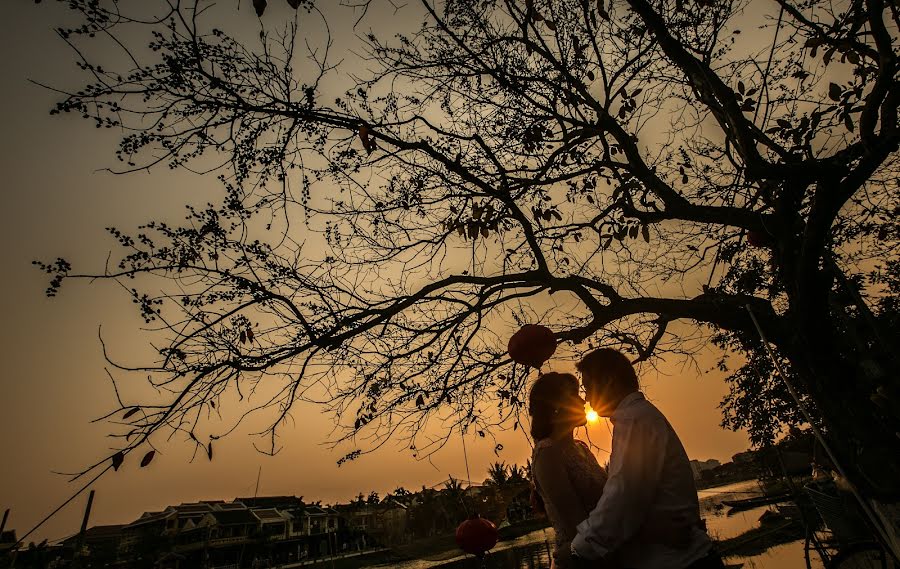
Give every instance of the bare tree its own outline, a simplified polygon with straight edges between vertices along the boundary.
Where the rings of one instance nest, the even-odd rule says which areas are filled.
[[[878,0],[818,1],[588,0],[422,0],[402,8],[423,16],[423,26],[388,40],[372,32],[358,36],[360,65],[342,74],[332,35],[313,44],[307,31],[335,24],[310,1],[287,24],[263,2],[255,4],[264,21],[258,40],[239,40],[218,28],[207,1],[160,1],[157,17],[126,15],[122,5],[70,0],[85,26],[60,32],[90,79],[78,90],[66,93],[55,112],[73,112],[125,133],[117,154],[124,172],[162,165],[219,172],[226,193],[221,203],[190,210],[184,224],[149,223],[135,234],[111,229],[124,251],[118,264],[96,274],[75,272],[64,259],[41,265],[52,276],[51,295],[65,278],[106,278],[120,281],[166,341],[157,361],[129,370],[149,374],[161,400],[121,404],[129,430],[125,454],[162,432],[183,433],[204,448],[224,432],[211,432],[207,418],[221,401],[258,391],[247,408],[275,410],[267,435],[274,453],[277,433],[299,401],[319,402],[344,421],[339,438],[360,440],[360,453],[399,437],[418,455],[435,450],[454,432],[508,424],[521,408],[528,370],[514,365],[503,351],[509,331],[522,322],[539,320],[554,328],[563,347],[578,351],[602,344],[624,345],[639,362],[667,353],[694,353],[709,336],[748,355],[733,377],[735,391],[725,403],[728,424],[753,427],[755,438],[772,437],[772,420],[798,419],[774,379],[748,312],[752,311],[796,380],[800,391],[860,481],[884,490],[898,480],[897,415],[871,397],[897,388],[896,336],[882,331],[862,298],[888,290],[868,278],[893,257],[898,235],[896,178],[898,6]],[[739,42],[741,25],[762,26],[763,42]],[[364,1],[367,18],[397,6]],[[134,30],[152,30],[149,50],[141,47]],[[332,98],[329,90],[353,80],[344,93]],[[747,409],[762,393],[772,404]]]

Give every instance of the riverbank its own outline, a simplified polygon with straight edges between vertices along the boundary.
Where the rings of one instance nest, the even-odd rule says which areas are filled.
[[[277,569],[287,569],[308,568],[313,569],[323,567],[327,567],[335,569],[351,569],[377,562],[389,554],[390,550],[385,548],[366,551],[346,553],[314,559],[279,565]]]
[[[752,528],[737,536],[722,540],[716,540],[717,548],[724,557],[752,557],[763,553],[774,547],[802,539],[805,535],[805,529],[800,520],[786,519]]]
[[[751,481],[757,481],[757,474],[748,472],[720,479],[708,480],[696,480],[695,484],[698,491]]]

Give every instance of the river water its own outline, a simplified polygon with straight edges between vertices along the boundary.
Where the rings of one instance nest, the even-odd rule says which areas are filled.
[[[762,514],[775,506],[764,506],[728,514],[728,508],[715,507],[724,499],[740,499],[762,495],[759,485],[756,481],[747,481],[698,491],[701,507],[701,513],[707,524],[708,530],[711,536],[718,539],[726,539],[734,537],[750,529],[759,527],[759,519]],[[743,564],[744,569],[797,569],[806,567],[803,539],[772,547],[760,554],[748,557],[733,556],[726,559],[726,564],[733,565]],[[813,553],[811,556],[813,569],[821,569],[822,565],[818,557]]]
[[[771,506],[766,506],[726,515],[727,508],[716,507],[724,499],[739,499],[762,495],[758,484],[755,480],[711,488],[699,491],[701,510],[711,536],[721,539],[727,539],[757,527],[759,518]],[[538,530],[515,539],[499,543],[486,559],[485,567],[509,569],[549,569],[550,545],[553,541],[553,529],[543,530]],[[805,569],[804,544],[801,540],[772,547],[761,554],[748,557],[730,557],[726,559],[726,564],[745,569]],[[472,557],[461,555],[450,559],[416,560],[399,563],[393,563],[389,566],[401,569],[474,569],[482,566]],[[375,565],[370,569],[381,569],[388,565]],[[813,569],[821,568],[821,564],[813,563]]]

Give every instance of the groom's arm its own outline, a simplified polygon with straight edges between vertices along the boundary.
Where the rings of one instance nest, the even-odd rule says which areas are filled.
[[[619,418],[614,425],[612,449],[609,468],[609,477],[600,501],[590,514],[577,528],[577,536],[572,540],[571,550],[574,555],[587,559],[602,559],[640,531],[658,488],[664,462],[668,436],[665,424],[653,418]]]

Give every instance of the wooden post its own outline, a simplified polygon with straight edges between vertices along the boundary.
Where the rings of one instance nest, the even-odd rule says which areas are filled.
[[[76,540],[75,551],[73,555],[73,568],[76,569],[82,564],[79,561],[80,554],[84,544],[84,539],[92,507],[95,491],[92,489],[89,494],[80,530]]]
[[[88,501],[86,507],[80,531],[80,536],[84,536],[85,531],[86,531],[89,518],[91,512],[93,499],[94,499],[95,492],[92,488],[89,493]]]
[[[4,512],[2,519],[2,522],[0,522],[0,538],[2,538],[2,534],[5,529],[6,524],[8,520],[10,510],[8,507]],[[15,562],[17,555],[17,550],[18,548],[14,545],[12,550],[10,552],[11,561],[10,565],[11,569],[15,567]]]

